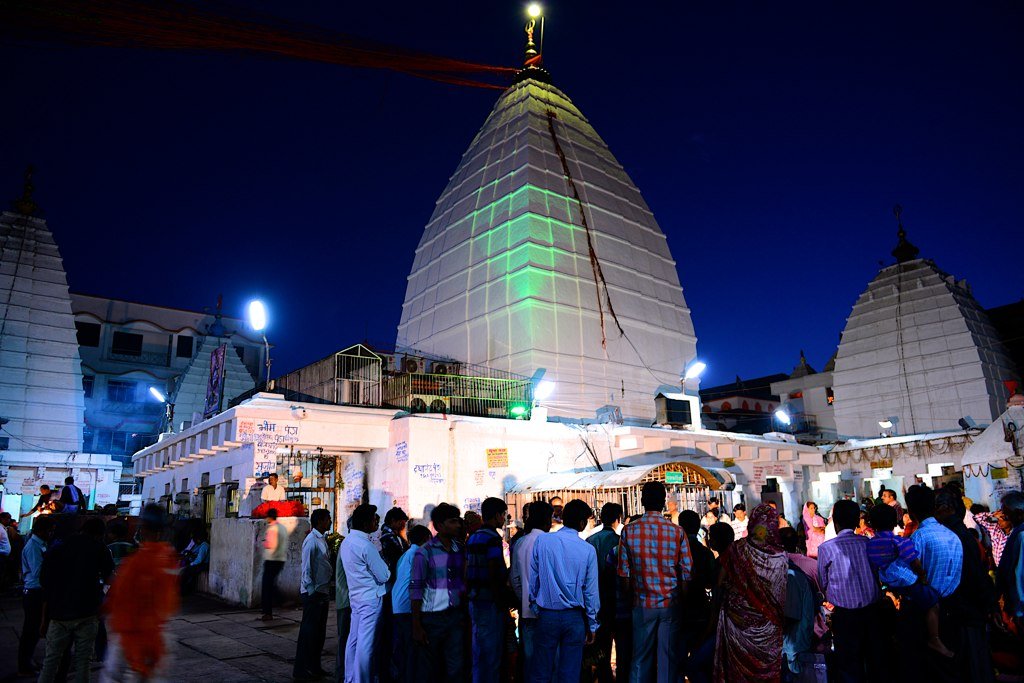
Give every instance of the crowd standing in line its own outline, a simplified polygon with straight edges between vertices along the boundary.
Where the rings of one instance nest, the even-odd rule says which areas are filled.
[[[664,484],[649,481],[641,489],[642,514],[627,519],[620,504],[604,503],[592,530],[594,511],[582,500],[533,501],[523,511],[524,530],[506,538],[511,518],[505,501],[489,497],[472,516],[445,502],[432,508],[428,525],[412,523],[405,511],[393,507],[381,519],[374,505],[360,504],[349,515],[350,528],[334,554],[326,537],[333,523],[328,510],[314,510],[301,552],[302,615],[293,670],[294,680],[311,681],[329,676],[321,662],[333,590],[339,635],[335,681],[365,682],[656,681],[819,681],[825,670],[837,681],[916,680],[994,682],[996,673],[1024,669],[1024,493],[1007,492],[994,512],[965,498],[959,487],[910,486],[901,497],[884,488],[876,499],[836,501],[826,521],[811,500],[802,505],[798,527],[789,526],[772,503],[724,510],[720,500],[709,501],[708,514],[670,508]],[[41,679],[87,681],[92,657],[104,660],[101,681],[160,680],[171,671],[166,624],[177,610],[179,590],[193,588],[196,569],[209,562],[209,545],[200,519],[182,524],[182,552],[163,540],[168,529],[165,511],[152,504],[143,510],[138,538],[132,539],[123,520],[71,515],[38,515],[25,539],[11,531],[11,516],[0,516],[0,559],[21,578],[24,618],[18,653],[19,674]],[[270,513],[264,538],[263,618],[273,618],[276,579],[287,558],[288,532]],[[32,658],[42,634],[47,640],[41,668]],[[62,505],[75,506],[73,490]]]

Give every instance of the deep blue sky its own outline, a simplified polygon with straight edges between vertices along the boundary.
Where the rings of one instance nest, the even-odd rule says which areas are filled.
[[[1024,297],[1024,85],[1024,11],[1019,3],[624,3],[548,1],[545,59],[557,85],[583,110],[638,185],[668,237],[698,334],[698,351],[710,364],[704,385],[791,369],[802,347],[819,370],[832,353],[851,306],[896,242],[892,205],[901,202],[910,239],[947,271],[970,280],[983,307],[1008,303]],[[187,308],[210,306],[222,291],[231,313],[240,313],[246,297],[261,294],[271,307],[277,371],[295,367],[363,338],[393,343],[414,249],[439,193],[500,93],[414,79],[405,75],[246,55],[198,54],[6,44],[0,47],[4,92],[0,116],[0,198],[17,196],[25,163],[37,165],[37,198],[61,247],[73,290]],[[521,2],[475,1],[440,3],[252,3],[262,11],[406,47],[512,67],[521,60]]]

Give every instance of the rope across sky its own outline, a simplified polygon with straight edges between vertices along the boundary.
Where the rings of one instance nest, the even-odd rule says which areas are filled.
[[[11,0],[0,5],[0,35],[14,40],[114,47],[198,51],[202,50],[250,52],[273,56],[322,62],[354,67],[391,70],[422,78],[458,85],[502,90],[518,69],[476,63],[416,52],[312,26],[224,7],[224,14],[216,14],[189,3],[118,0],[96,0],[86,3],[69,0]]]

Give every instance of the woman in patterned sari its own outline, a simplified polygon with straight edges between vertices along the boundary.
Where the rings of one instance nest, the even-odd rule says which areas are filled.
[[[782,651],[788,560],[779,538],[779,515],[771,506],[761,504],[750,515],[748,536],[733,543],[724,557],[720,582],[721,600],[717,629],[714,674],[715,681],[733,683],[781,681],[782,671]]]

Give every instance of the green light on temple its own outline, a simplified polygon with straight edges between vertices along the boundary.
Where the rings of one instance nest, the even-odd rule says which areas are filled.
[[[513,419],[523,419],[528,416],[529,408],[526,404],[513,404],[508,412]]]

